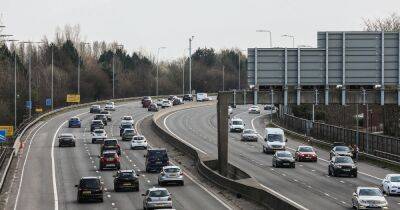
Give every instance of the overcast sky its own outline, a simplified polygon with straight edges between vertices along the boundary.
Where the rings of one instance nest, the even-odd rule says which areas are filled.
[[[0,11],[3,17],[3,23],[8,28],[2,33],[9,33],[14,34],[16,39],[23,40],[39,40],[45,35],[52,40],[57,26],[62,27],[66,24],[81,26],[81,33],[87,41],[104,40],[108,42],[117,41],[123,44],[130,51],[143,49],[155,55],[158,47],[163,46],[168,47],[159,55],[162,60],[179,57],[187,53],[188,39],[191,35],[195,36],[192,47],[212,47],[216,49],[229,48],[266,47],[269,39],[262,33],[256,33],[256,29],[267,29],[272,31],[273,46],[292,47],[291,39],[281,37],[282,33],[295,35],[296,45],[307,45],[316,46],[316,39],[317,31],[336,30],[363,30],[363,18],[373,18],[387,16],[392,13],[400,11],[400,0],[263,0],[135,0],[0,0]]]

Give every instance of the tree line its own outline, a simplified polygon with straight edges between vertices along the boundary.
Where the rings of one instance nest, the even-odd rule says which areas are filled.
[[[45,37],[38,43],[28,43],[24,44],[11,42],[0,42],[0,73],[2,81],[0,83],[0,125],[12,125],[14,121],[14,69],[16,60],[17,83],[17,108],[18,124],[28,118],[28,110],[25,103],[29,100],[28,92],[29,86],[29,62],[31,69],[32,105],[32,113],[35,113],[35,108],[51,109],[44,102],[51,97],[51,83],[52,59],[53,57],[54,102],[54,108],[62,107],[67,105],[66,94],[76,94],[78,90],[78,64],[80,64],[80,87],[81,103],[99,100],[112,99],[113,95],[112,86],[112,68],[114,63],[115,75],[115,98],[120,98],[149,95],[156,95],[156,70],[158,64],[159,74],[159,95],[178,94],[183,93],[183,83],[186,94],[189,92],[189,57],[184,57],[168,61],[156,62],[155,56],[136,51],[129,53],[115,42],[109,43],[102,41],[96,41],[87,45],[80,39],[80,26],[66,26],[63,30],[57,29],[54,41],[50,41]],[[225,49],[217,51],[212,48],[198,48],[192,54],[192,89],[198,91],[215,92],[223,89],[222,77],[224,77],[225,90],[238,88],[238,71],[240,58],[241,80],[241,88],[245,87],[247,83],[246,79],[247,57],[237,49]],[[224,76],[222,71],[224,67]]]

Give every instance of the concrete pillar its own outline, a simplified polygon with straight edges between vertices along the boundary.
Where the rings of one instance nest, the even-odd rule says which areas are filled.
[[[329,105],[329,86],[326,86],[325,89],[325,105]]]
[[[226,176],[227,176],[228,168],[228,121],[229,117],[228,112],[228,103],[230,95],[230,93],[228,92],[219,92],[218,95],[217,111],[218,131],[218,168],[221,175]]]
[[[297,105],[300,105],[301,103],[301,88],[299,85],[297,88],[297,100],[296,101]]]
[[[258,103],[258,90],[254,89],[254,105],[257,105]]]
[[[233,107],[236,107],[236,90],[233,90]]]
[[[346,89],[344,85],[342,88],[342,98],[341,103],[342,105],[346,105]]]

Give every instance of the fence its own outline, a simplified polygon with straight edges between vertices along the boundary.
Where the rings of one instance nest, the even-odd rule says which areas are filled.
[[[276,115],[275,122],[278,122],[281,126],[294,131],[328,143],[339,142],[343,142],[348,145],[353,144],[357,144],[357,131],[352,129],[348,129],[319,122],[313,122],[309,120],[296,117],[288,114],[280,115]],[[360,151],[380,157],[396,161],[399,161],[400,157],[400,139],[392,137],[358,131],[358,143]]]

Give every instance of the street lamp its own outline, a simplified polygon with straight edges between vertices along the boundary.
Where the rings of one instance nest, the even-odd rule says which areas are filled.
[[[115,55],[113,55],[117,52],[116,51],[113,53],[112,62],[112,78],[113,84],[112,82],[113,90],[113,100],[115,97]],[[117,47],[122,47],[123,49],[124,45],[120,44],[117,44],[116,47],[119,48]]]
[[[81,60],[81,56],[78,56],[78,69],[77,84],[77,92],[79,96],[80,94],[80,70]],[[90,45],[90,43],[89,43],[84,42],[80,43],[80,52],[81,54],[83,49],[86,45]]]
[[[293,35],[285,34],[281,36],[284,37],[292,38],[292,45],[294,49],[295,43],[295,37]]]
[[[192,89],[191,79],[191,75],[192,61],[191,62],[192,56],[192,52],[191,48],[192,46],[192,42],[194,38],[194,36],[191,36],[189,39],[189,94],[191,93]]]
[[[239,50],[238,55],[238,90],[242,89],[241,88],[241,52],[244,52],[248,50]]]
[[[159,47],[157,50],[157,57],[156,72],[156,96],[158,96],[159,91],[159,87],[158,89],[159,85],[159,53],[161,49],[166,49],[166,47]]]
[[[32,51],[31,53],[31,48],[29,48],[29,55],[28,59],[29,63],[28,68],[28,81],[29,91],[28,89],[29,97],[29,119],[32,115],[32,98],[31,75],[31,57]],[[19,43],[24,44],[39,44],[44,42],[24,41]]]
[[[267,37],[269,34],[269,43],[270,41],[269,45],[271,49],[273,47],[272,44],[272,32],[270,30],[266,30],[262,29],[263,30],[256,30],[256,32],[266,33]]]

